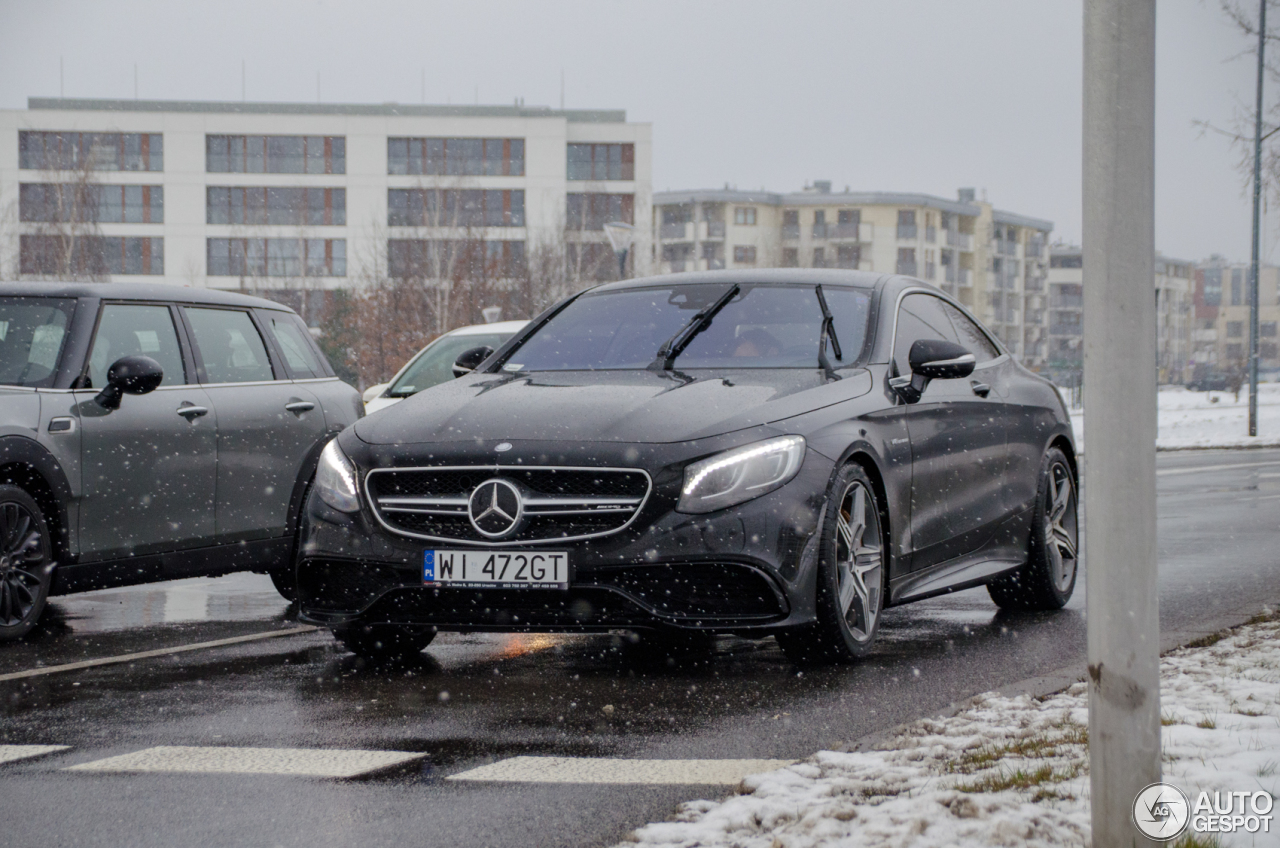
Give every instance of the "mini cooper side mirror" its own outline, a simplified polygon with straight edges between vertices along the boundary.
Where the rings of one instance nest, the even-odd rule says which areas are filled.
[[[456,379],[470,373],[494,352],[493,348],[486,346],[479,346],[465,351],[457,357],[452,367],[452,373]]]
[[[914,342],[909,351],[908,360],[912,373],[910,377],[903,376],[892,378],[889,384],[907,404],[918,402],[932,379],[957,379],[970,376],[976,364],[976,356],[956,343],[935,339],[921,339]]]
[[[163,380],[163,369],[157,361],[147,356],[127,356],[119,359],[109,367],[107,375],[107,384],[95,397],[95,401],[105,409],[112,410],[119,408],[123,394],[146,394],[157,388]]]

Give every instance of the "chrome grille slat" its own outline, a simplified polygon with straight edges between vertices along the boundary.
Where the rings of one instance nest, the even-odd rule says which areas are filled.
[[[630,525],[639,514],[652,491],[652,480],[644,469],[546,466],[491,466],[398,467],[370,470],[365,477],[365,488],[376,518],[388,531],[412,538],[495,547],[560,543],[618,533]],[[515,536],[499,541],[483,538],[471,525],[467,510],[472,489],[484,481],[496,477],[511,480],[528,493],[524,500],[526,524]]]

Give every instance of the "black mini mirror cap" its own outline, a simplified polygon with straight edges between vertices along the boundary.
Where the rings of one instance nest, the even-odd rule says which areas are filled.
[[[486,346],[480,346],[465,351],[457,357],[452,367],[452,372],[455,378],[461,377],[472,372],[486,359],[495,352],[493,348]]]
[[[912,372],[930,379],[955,379],[969,376],[975,368],[976,358],[972,353],[960,345],[949,341],[934,339],[920,339],[913,343],[909,351],[908,360]]]
[[[125,393],[139,395],[148,393],[156,389],[161,383],[164,377],[162,366],[155,360],[149,357],[140,355],[122,357],[111,365],[107,374],[107,384],[95,399],[103,408],[114,409],[119,408],[121,396]]]

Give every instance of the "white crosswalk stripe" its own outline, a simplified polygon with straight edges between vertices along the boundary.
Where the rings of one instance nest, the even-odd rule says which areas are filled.
[[[286,775],[337,778],[350,778],[369,774],[422,759],[426,754],[392,751],[234,747],[206,747],[158,746],[131,753],[71,766],[67,770],[97,772],[167,772]]]
[[[760,759],[684,759],[660,760],[519,756],[449,776],[448,780],[546,783],[620,784],[696,784],[735,785],[748,775],[777,769],[791,764],[794,760]]]
[[[4,763],[37,757],[56,752],[67,750],[69,746],[59,745],[0,745],[0,763]]]

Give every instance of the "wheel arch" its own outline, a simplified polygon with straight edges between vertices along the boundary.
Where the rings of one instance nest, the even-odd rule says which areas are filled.
[[[1077,487],[1078,487],[1080,478],[1079,474],[1078,461],[1072,442],[1064,433],[1060,433],[1051,439],[1048,448],[1057,448],[1061,450],[1067,459],[1070,468]]]
[[[56,561],[64,564],[72,558],[70,520],[68,506],[71,496],[70,486],[56,459],[37,442],[21,436],[0,436],[0,483],[14,485],[26,492],[36,501],[50,527]]]
[[[831,481],[843,466],[851,464],[857,465],[866,473],[872,484],[878,503],[886,554],[893,559],[892,530],[893,526],[889,499],[884,477],[873,454],[863,446],[853,446],[847,454],[833,468]]]

